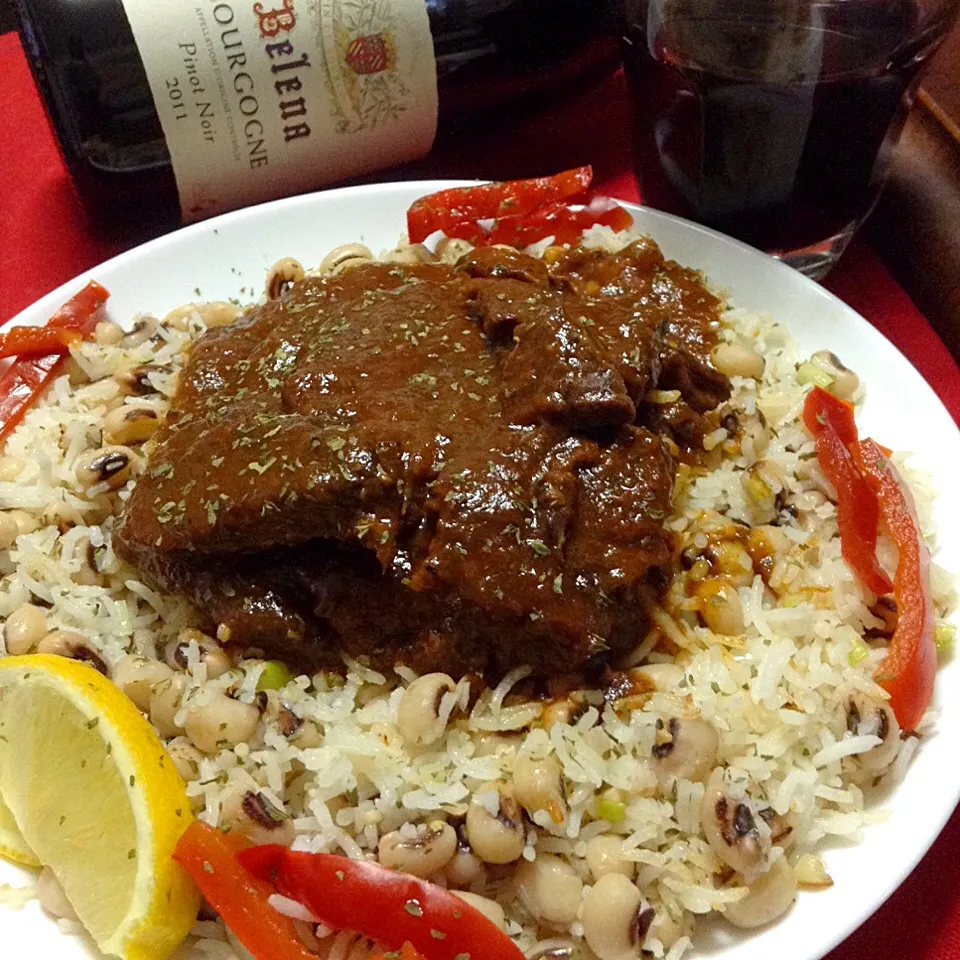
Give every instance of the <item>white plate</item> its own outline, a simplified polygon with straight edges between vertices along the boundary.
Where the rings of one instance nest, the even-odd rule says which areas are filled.
[[[123,322],[140,310],[159,314],[190,300],[259,297],[267,267],[282,256],[292,255],[305,264],[317,264],[334,245],[360,240],[377,252],[392,247],[405,227],[404,212],[415,198],[454,183],[416,182],[354,187],[285,200],[241,211],[188,227],[119,256],[58,289],[20,314],[12,323],[41,323],[88,278],[95,278],[111,290],[110,315]],[[868,386],[868,399],[860,421],[864,431],[891,447],[915,452],[914,464],[932,473],[940,490],[949,493],[960,468],[960,435],[951,417],[915,369],[879,332],[835,297],[791,269],[742,244],[704,228],[652,210],[630,207],[639,228],[653,236],[667,255],[704,271],[714,286],[729,291],[735,303],[751,310],[769,312],[788,326],[805,353],[829,347],[862,376]],[[960,729],[960,662],[946,663],[938,676],[936,701],[941,711],[936,734],[926,739],[905,781],[884,804],[890,818],[866,830],[862,844],[839,846],[826,852],[827,867],[836,884],[826,892],[802,893],[790,914],[781,922],[754,935],[728,936],[720,925],[711,925],[696,941],[695,955],[753,960],[817,960],[873,913],[904,879],[933,842],[960,798],[960,765],[956,761],[956,736]],[[6,960],[78,960],[89,955],[81,939],[62,936],[34,902],[21,912],[0,911],[0,951]],[[946,495],[937,503],[940,564],[960,572],[960,497]],[[0,865],[0,882],[23,882],[25,874]]]

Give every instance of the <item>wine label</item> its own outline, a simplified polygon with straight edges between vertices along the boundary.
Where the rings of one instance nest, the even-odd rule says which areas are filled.
[[[432,39],[424,0],[126,0],[122,2],[141,56],[170,153],[184,221],[195,221],[227,210],[315,188],[334,181],[422,156],[431,148],[437,125],[437,81]]]

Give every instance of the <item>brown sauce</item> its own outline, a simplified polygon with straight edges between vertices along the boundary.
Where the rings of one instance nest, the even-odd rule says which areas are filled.
[[[338,664],[340,650],[388,666],[401,661],[420,671],[478,672],[490,679],[524,663],[556,687],[596,673],[643,638],[646,607],[671,553],[662,525],[670,509],[675,453],[693,458],[707,424],[703,415],[729,395],[728,383],[709,364],[721,307],[696,274],[664,259],[655,244],[643,240],[617,255],[573,250],[550,264],[501,248],[477,250],[455,266],[368,264],[334,277],[308,278],[229,327],[210,331],[193,347],[166,423],[124,513],[116,539],[118,551],[161,587],[189,596],[212,624],[225,624],[233,642],[320,664]],[[647,403],[650,389],[680,391],[670,405]]]

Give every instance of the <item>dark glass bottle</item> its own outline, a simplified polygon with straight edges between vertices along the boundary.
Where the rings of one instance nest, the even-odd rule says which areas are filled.
[[[166,143],[141,58],[120,0],[14,0],[26,53],[76,189],[97,222],[106,227],[136,223],[140,229],[176,225],[180,215],[177,191]],[[618,38],[611,0],[426,0],[437,66],[440,121],[480,111],[503,111],[603,75],[619,63]]]

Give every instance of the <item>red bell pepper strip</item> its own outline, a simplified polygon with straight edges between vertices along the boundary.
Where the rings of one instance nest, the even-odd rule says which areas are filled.
[[[89,281],[86,286],[60,307],[47,322],[45,327],[80,331],[84,335],[90,333],[100,318],[96,313],[110,296],[109,291],[95,281]]]
[[[584,192],[592,181],[592,167],[585,166],[565,171],[549,177],[490,183],[467,187],[446,189],[419,199],[412,204],[407,213],[408,236],[412,243],[421,242],[436,230],[444,230],[458,223],[509,216],[520,216],[547,204],[568,199]]]
[[[254,876],[239,863],[238,856],[249,844],[237,833],[224,833],[200,821],[193,821],[180,838],[173,856],[195,882],[207,900],[242,944],[259,960],[317,960],[317,955],[309,951],[298,936],[292,919],[278,912],[269,905],[268,898],[275,892],[270,883]]]
[[[466,240],[475,246],[503,244],[521,248],[552,236],[555,244],[573,243],[580,239],[584,229],[597,224],[608,226],[615,230],[624,230],[632,225],[633,219],[627,211],[617,204],[605,209],[592,210],[589,206],[575,210],[562,203],[548,204],[522,216],[498,218],[489,231],[485,231],[475,222],[467,221],[449,226],[446,231],[447,236]]]
[[[390,949],[395,949],[407,941],[427,960],[522,960],[523,954],[511,939],[479,912],[443,888],[404,873],[390,870],[375,864],[334,855],[293,852],[279,845],[254,847],[241,853],[239,861],[260,879],[273,882],[281,894],[304,905],[323,922],[335,928],[354,931]]]
[[[820,427],[819,418],[828,418],[841,441],[847,447],[858,442],[858,432],[855,421],[855,410],[854,405],[836,397],[820,387],[814,387],[805,400],[804,419],[809,430],[816,435],[814,427]],[[815,422],[811,427],[810,418],[812,414]]]
[[[464,221],[459,223],[449,225],[444,231],[445,235],[451,238],[461,239],[467,241],[476,247],[483,246],[488,243],[488,231],[485,231],[476,221]]]
[[[65,353],[82,340],[82,334],[78,331],[60,328],[42,327],[13,327],[5,333],[0,333],[0,359],[11,357],[31,357]]]
[[[6,437],[22,419],[27,410],[45,388],[59,373],[63,360],[61,353],[54,353],[47,356],[15,360],[0,376],[0,442]],[[108,291],[92,280],[52,316],[44,329],[76,331],[83,335],[91,332],[97,321],[99,309],[109,296]]]
[[[837,516],[842,556],[872,593],[883,595],[890,592],[892,584],[878,562],[876,554],[877,529],[880,511],[876,495],[858,469],[849,447],[857,442],[857,431],[852,408],[817,386],[806,397],[803,413],[804,423],[814,438],[820,467],[837,491]]]
[[[891,694],[890,705],[902,728],[908,731],[915,730],[932,699],[937,665],[937,654],[935,642],[935,620],[929,574],[930,556],[922,536],[911,497],[887,457],[875,442],[867,439],[854,448],[854,456],[867,483],[878,499],[883,520],[899,551],[897,567],[894,579],[894,594],[897,606],[897,623],[889,644],[887,655],[876,671],[875,681]]]
[[[589,206],[576,210],[559,203],[541,208],[523,217],[500,218],[495,224],[487,239],[490,244],[502,243],[517,247],[524,247],[550,236],[555,244],[572,243],[579,240],[583,231],[593,225],[604,225],[616,230],[626,229],[632,225],[633,219],[627,211],[617,204],[605,210],[591,210]]]

